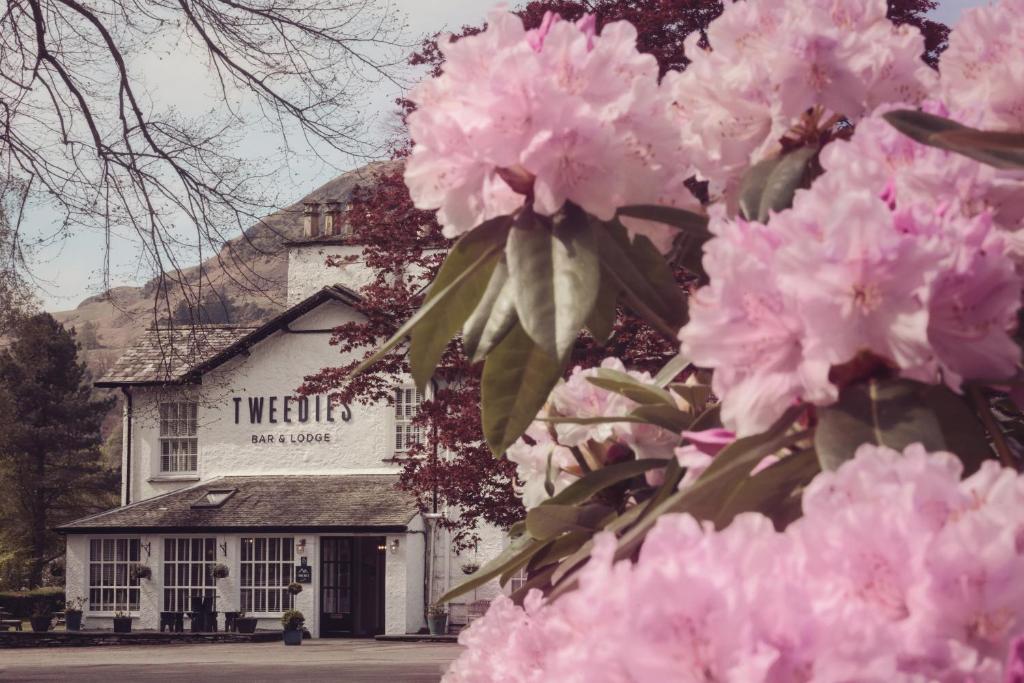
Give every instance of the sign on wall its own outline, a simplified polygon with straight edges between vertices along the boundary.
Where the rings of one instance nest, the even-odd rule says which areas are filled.
[[[312,567],[307,565],[295,566],[295,580],[299,583],[312,583]]]
[[[326,397],[319,396],[305,397],[285,396],[268,396],[232,397],[235,424],[242,424],[247,420],[249,425],[304,424],[326,424],[351,421],[352,416],[350,407],[346,404],[336,405]],[[252,444],[277,444],[330,443],[330,432],[296,432],[280,433],[267,432],[251,434]]]

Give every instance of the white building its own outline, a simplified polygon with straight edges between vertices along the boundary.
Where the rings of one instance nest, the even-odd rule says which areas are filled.
[[[395,489],[401,459],[413,434],[409,423],[420,397],[412,385],[396,387],[397,405],[331,406],[325,396],[296,398],[296,390],[307,374],[346,361],[328,342],[331,328],[358,318],[355,290],[368,276],[358,262],[343,270],[325,267],[326,256],[359,251],[328,219],[326,236],[320,236],[319,206],[307,208],[307,240],[290,246],[288,310],[258,328],[212,326],[199,329],[149,330],[96,385],[121,389],[124,401],[122,506],[60,527],[67,538],[66,597],[86,597],[86,628],[109,628],[115,613],[131,614],[134,629],[160,629],[161,617],[190,612],[193,597],[212,597],[223,629],[226,614],[241,612],[260,618],[259,628],[279,628],[279,616],[292,606],[305,613],[307,628],[314,637],[417,633],[425,625],[424,606],[464,578],[461,565],[484,562],[501,550],[504,535],[495,528],[484,529],[482,545],[461,558],[453,552],[446,534],[433,525],[434,513],[420,514],[410,496]],[[467,604],[451,605],[454,623],[465,619]],[[294,599],[286,588],[294,580],[305,588]],[[485,599],[497,592],[495,586],[466,600]],[[227,567],[227,578],[213,578],[216,564]]]

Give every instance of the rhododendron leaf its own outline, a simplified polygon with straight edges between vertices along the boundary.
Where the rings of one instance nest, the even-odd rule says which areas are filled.
[[[712,397],[712,391],[710,386],[697,384],[693,385],[681,384],[672,384],[668,386],[672,392],[683,399],[698,411],[703,411]]]
[[[680,352],[661,368],[654,378],[654,384],[663,388],[667,387],[690,365],[690,361],[688,357]]]
[[[741,184],[740,191],[740,208],[746,218],[763,223],[768,221],[771,211],[778,212],[790,207],[797,189],[806,184],[806,180],[809,164],[818,151],[818,147],[803,147],[786,154],[760,162],[749,169]]]
[[[955,454],[964,463],[964,476],[969,476],[979,469],[984,460],[992,458],[994,454],[988,440],[985,428],[965,397],[954,392],[944,385],[929,386],[925,391],[925,401],[938,420],[947,449]]]
[[[792,519],[792,509],[794,504],[799,508],[801,491],[821,470],[816,454],[813,449],[805,449],[797,453],[784,457],[779,461],[741,482],[729,495],[713,518],[716,528],[721,529],[727,526],[736,515],[744,512],[757,511],[769,517],[781,531]]]
[[[621,537],[615,557],[622,558],[632,554],[660,515],[672,512],[688,513],[699,519],[713,519],[730,493],[745,480],[756,465],[765,457],[807,436],[806,433],[790,434],[790,428],[805,409],[800,406],[790,408],[767,432],[738,439],[717,454],[711,464],[694,483],[683,490],[672,494],[653,507],[648,508],[641,520]]]
[[[617,213],[620,215],[663,223],[677,228],[696,237],[703,242],[712,237],[708,229],[708,217],[688,210],[665,206],[653,205],[632,205],[619,208]]]
[[[588,473],[572,483],[558,494],[543,502],[540,506],[549,505],[572,505],[586,501],[594,495],[612,486],[657,468],[666,467],[669,461],[658,459],[641,459],[618,462]]]
[[[644,241],[648,247],[632,244],[621,225],[605,223],[595,225],[600,234],[600,255],[602,266],[602,278],[608,277],[621,288],[627,303],[632,309],[658,329],[672,337],[686,321],[686,306],[679,287],[661,256],[645,238],[637,238],[637,242]],[[656,265],[660,260],[660,269]],[[652,256],[650,250],[655,252]]]
[[[600,368],[595,371],[593,376],[589,376],[585,379],[592,384],[601,388],[624,396],[642,405],[663,405],[675,408],[675,403],[670,393],[651,384],[642,382],[626,373],[609,368]]]
[[[464,323],[462,334],[463,347],[467,356],[474,358],[477,354],[481,338],[494,310],[495,305],[504,291],[510,290],[507,264],[502,257],[496,264],[480,302]],[[484,357],[488,351],[484,351],[480,357]]]
[[[600,272],[597,243],[589,219],[579,209],[569,207],[555,217],[550,227],[530,211],[523,211],[510,233],[507,246],[508,267],[515,291],[517,315],[524,329],[533,341],[560,362],[564,360],[575,343],[581,329],[594,307],[600,287]]]
[[[526,596],[531,590],[536,589],[546,592],[550,587],[550,582],[559,565],[555,562],[542,568],[535,572],[531,572],[527,581],[509,596],[515,604],[522,605]]]
[[[565,581],[566,577],[587,562],[593,549],[593,541],[589,540],[574,553],[562,562],[552,577],[552,582],[556,587],[548,597],[552,599],[557,595],[570,589],[573,581]],[[612,519],[606,524],[603,530],[617,533],[627,528],[639,519],[647,506],[643,505],[636,505],[629,508],[623,513]]]
[[[527,512],[526,524],[529,535],[538,540],[546,540],[568,532],[594,532],[601,529],[604,523],[613,512],[613,508],[600,504],[592,504],[581,506],[553,504],[537,505]]]
[[[1024,169],[1024,134],[1001,131],[981,131],[940,116],[916,110],[898,110],[886,113],[882,116],[898,130],[919,143],[952,151],[1001,169]]]
[[[484,359],[491,351],[509,332],[518,320],[515,305],[515,287],[512,279],[508,277],[492,307],[475,349],[471,356],[472,362],[478,362]]]
[[[670,431],[678,432],[689,428],[693,421],[693,416],[686,413],[673,406],[657,405],[644,405],[633,410],[629,415],[644,422],[659,426]]]
[[[600,287],[596,301],[592,310],[586,321],[586,328],[598,344],[605,344],[613,332],[618,313],[618,298],[620,287],[614,279],[602,274]]]
[[[499,457],[526,429],[542,408],[552,388],[561,376],[562,365],[532,341],[520,324],[516,323],[512,329],[487,357],[481,381],[481,406],[483,429],[486,441],[494,454]]]
[[[874,444],[900,450],[913,443],[920,442],[929,450],[947,450],[941,427],[935,415],[925,402],[925,385],[905,379],[871,380],[845,387],[835,404],[817,409],[818,423],[815,434],[815,445],[822,469],[832,470],[853,457],[858,447],[864,444]]]

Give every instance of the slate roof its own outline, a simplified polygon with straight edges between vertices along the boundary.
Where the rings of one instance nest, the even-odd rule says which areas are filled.
[[[194,530],[245,531],[279,530],[284,531],[403,531],[418,512],[412,495],[396,489],[397,475],[336,475],[270,476],[221,476],[194,486],[80,519],[56,528],[62,533],[107,532],[185,532]],[[194,507],[208,492],[234,489],[234,493],[217,507]]]
[[[158,385],[196,382],[202,374],[218,366],[279,330],[284,329],[293,321],[329,300],[339,301],[352,306],[360,301],[359,295],[343,286],[336,285],[323,288],[258,327],[215,325],[203,325],[194,327],[150,329],[123,354],[109,371],[94,384],[98,387],[114,387],[126,385]]]
[[[169,328],[157,328],[148,330],[125,352],[95,385],[100,386],[116,386],[124,384],[160,384],[181,382],[190,369],[205,360],[214,356],[254,331],[255,327],[221,326],[204,325],[195,327]]]

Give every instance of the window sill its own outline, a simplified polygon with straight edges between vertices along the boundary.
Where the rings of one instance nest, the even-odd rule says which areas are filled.
[[[200,479],[199,474],[169,474],[165,475],[157,475],[149,478],[147,481],[151,483],[170,482],[184,482],[199,481]]]

